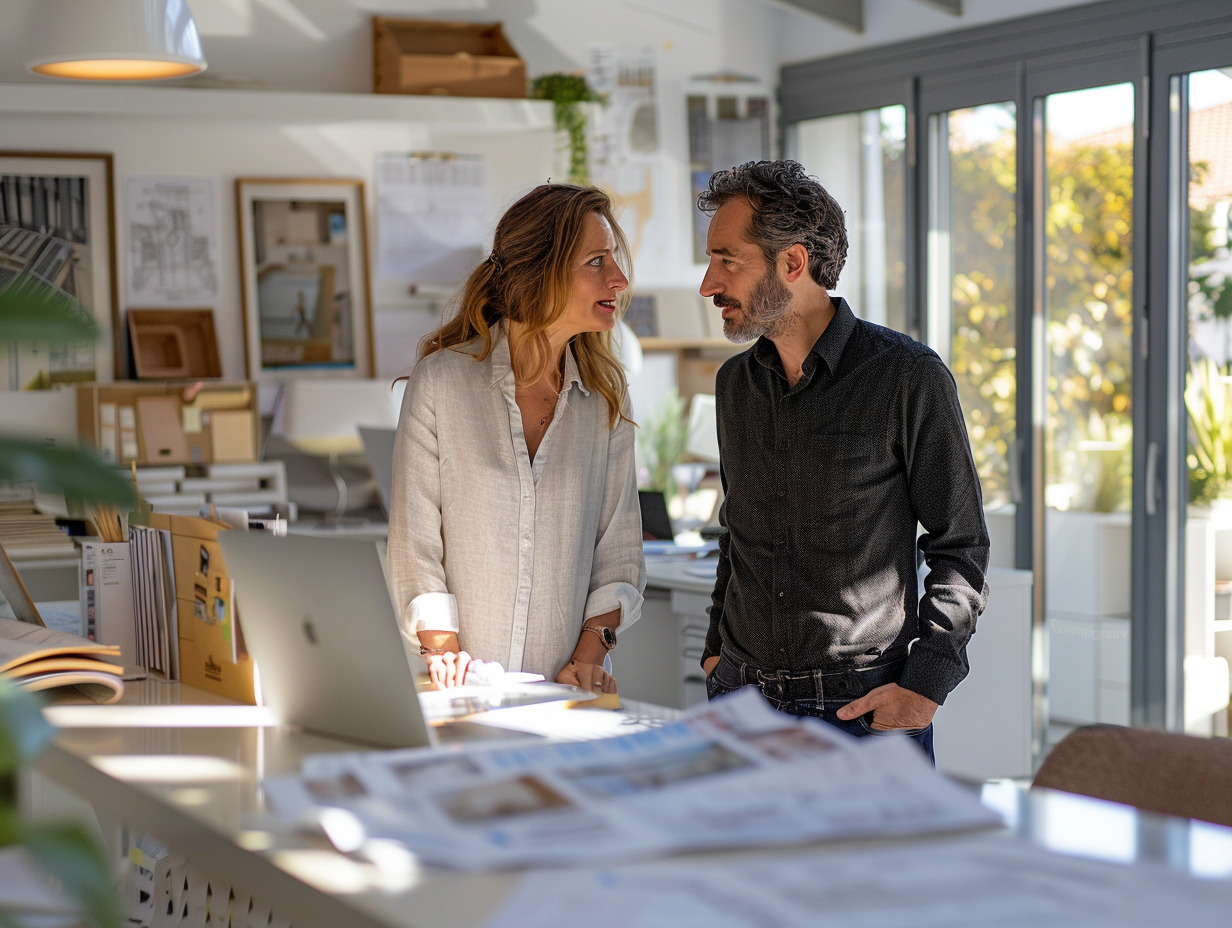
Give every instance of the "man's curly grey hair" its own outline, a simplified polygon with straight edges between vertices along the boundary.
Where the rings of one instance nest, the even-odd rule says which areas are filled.
[[[809,271],[812,278],[828,291],[833,289],[846,260],[848,245],[844,214],[841,208],[815,178],[807,176],[799,163],[788,160],[775,161],[754,161],[712,174],[707,189],[698,195],[697,206],[710,215],[729,200],[744,197],[754,209],[748,233],[750,240],[761,248],[768,263],[772,264],[781,251],[797,243],[803,244],[809,255]]]

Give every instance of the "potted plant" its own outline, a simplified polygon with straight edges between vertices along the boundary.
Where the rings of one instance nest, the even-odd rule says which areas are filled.
[[[687,440],[687,422],[685,416],[685,405],[675,388],[670,388],[653,414],[648,417],[639,429],[637,441],[646,475],[641,488],[661,491],[669,502],[678,491],[673,469],[683,455]]]
[[[601,102],[602,98],[592,90],[583,75],[563,73],[552,73],[536,77],[531,84],[531,98],[549,100],[553,103],[555,127],[568,133],[570,156],[568,182],[584,185],[589,184],[588,144],[586,135],[587,118],[583,103]]]
[[[1189,502],[1194,505],[1209,506],[1221,499],[1232,498],[1232,373],[1223,370],[1212,358],[1196,358],[1190,362],[1184,398],[1189,420],[1189,450],[1187,456],[1189,476]]]
[[[20,773],[50,741],[55,732],[42,716],[40,699],[0,678],[0,848],[20,848],[30,862],[77,903],[84,917],[98,928],[117,928],[121,924],[119,905],[106,857],[89,832],[79,825],[38,823],[25,820],[19,811],[17,786]],[[66,498],[111,503],[128,509],[133,500],[131,486],[96,455],[83,449],[54,449],[35,438],[0,433],[0,482],[32,482],[42,490],[64,494]],[[55,290],[23,281],[0,292],[0,344],[21,341],[78,341],[97,338],[97,327],[76,301]],[[9,909],[0,895],[0,926],[22,926],[21,913]]]

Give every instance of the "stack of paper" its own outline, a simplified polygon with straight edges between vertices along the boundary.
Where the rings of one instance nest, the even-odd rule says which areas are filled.
[[[130,542],[132,565],[133,603],[136,637],[136,661],[138,665],[169,680],[179,680],[178,651],[178,629],[171,535],[170,531],[133,524],[130,528]]]
[[[757,691],[746,690],[693,710],[660,728],[607,739],[449,752],[410,750],[315,756],[306,760],[299,775],[266,781],[266,794],[276,813],[287,818],[319,822],[340,850],[352,851],[373,840],[397,840],[423,859],[446,866],[473,869],[599,861],[699,849],[762,846],[861,836],[901,835],[996,825],[1002,821],[970,792],[935,771],[916,744],[903,737],[854,738],[818,720],[797,718],[773,711]]]
[[[0,543],[14,559],[62,556],[74,556],[76,552],[72,539],[57,526],[54,515],[37,511],[31,494],[30,498],[0,500]]]

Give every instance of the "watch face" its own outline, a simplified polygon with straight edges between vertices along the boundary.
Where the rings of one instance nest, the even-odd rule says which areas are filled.
[[[605,645],[609,650],[615,647],[617,642],[614,632],[609,628],[605,626],[601,626],[601,634]]]

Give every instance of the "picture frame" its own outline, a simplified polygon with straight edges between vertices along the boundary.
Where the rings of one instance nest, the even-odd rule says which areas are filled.
[[[17,346],[0,358],[0,390],[49,388],[75,382],[110,381],[126,372],[125,339],[119,337],[121,320],[115,250],[116,230],[113,159],[110,153],[26,151],[0,151],[0,264],[17,271],[1,285],[4,289],[21,285],[22,279],[49,282],[96,321],[99,339],[78,343],[34,343]]]
[[[247,378],[270,383],[291,376],[372,376],[374,355],[367,227],[363,181],[352,178],[280,179],[240,178],[236,183]]]

